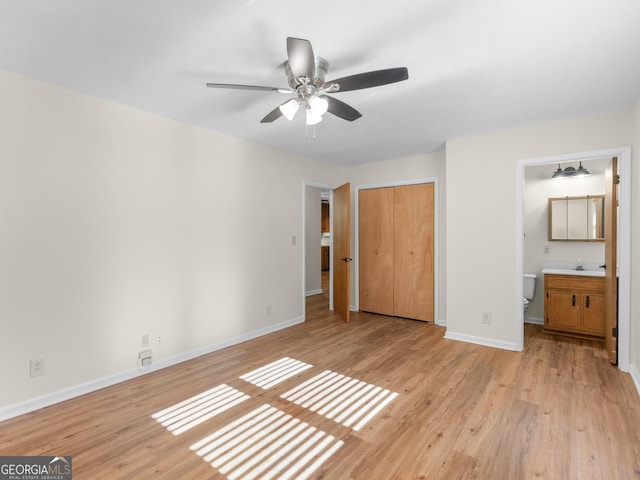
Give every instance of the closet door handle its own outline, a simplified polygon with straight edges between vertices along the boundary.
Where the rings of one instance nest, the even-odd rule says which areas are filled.
[[[576,296],[575,293],[572,297],[572,306],[576,306]]]
[[[586,308],[589,308],[590,304],[590,296],[586,296],[586,300],[585,305]]]

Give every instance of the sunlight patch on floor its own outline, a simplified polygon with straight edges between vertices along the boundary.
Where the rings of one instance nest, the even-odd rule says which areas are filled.
[[[241,376],[240,378],[246,381],[262,388],[267,389],[280,383],[312,367],[310,364],[286,357],[283,358]]]
[[[232,480],[237,479],[247,480],[255,478],[268,479],[306,479],[321,465],[342,446],[343,442],[328,434],[267,404],[265,404],[189,447],[212,466]]]
[[[249,396],[225,384],[223,384],[201,393],[163,410],[152,415],[155,420],[175,435],[178,435],[250,398]]]
[[[338,438],[277,408],[265,403],[239,418],[223,426],[188,448],[230,480],[271,479],[307,479],[328,459],[341,448],[348,433],[344,433]],[[353,430],[358,431],[386,406],[396,398],[398,394],[378,386],[331,371],[325,370],[279,396],[276,400],[284,405],[290,402]],[[222,384],[155,413],[151,417],[173,434],[178,435],[248,400],[252,397],[226,384]],[[285,357],[238,377],[265,390],[314,367],[307,363]],[[308,419],[324,422],[321,417],[310,415]],[[258,392],[258,397],[271,395],[266,392]],[[274,391],[270,394],[277,398],[278,392]],[[245,404],[246,410],[253,407],[249,404]]]
[[[321,373],[285,393],[281,397],[357,431],[361,428],[383,408],[396,398],[398,394],[374,385],[327,370]]]

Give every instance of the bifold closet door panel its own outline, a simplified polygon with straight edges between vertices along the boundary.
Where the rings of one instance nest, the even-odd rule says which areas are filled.
[[[359,238],[358,244],[359,266],[359,310],[388,315],[394,315],[393,294],[394,289],[393,278],[393,187],[385,188],[359,190],[358,198]]]
[[[413,319],[434,322],[434,184],[419,184],[394,188],[394,259],[393,263],[394,307],[394,315]]]

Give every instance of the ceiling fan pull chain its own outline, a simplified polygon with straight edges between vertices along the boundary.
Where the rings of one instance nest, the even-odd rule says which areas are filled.
[[[316,132],[315,125],[305,125],[305,139],[315,141],[316,137]],[[310,132],[310,128],[311,130],[311,135]]]

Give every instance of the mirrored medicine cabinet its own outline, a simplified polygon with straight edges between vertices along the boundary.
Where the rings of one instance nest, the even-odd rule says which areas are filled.
[[[548,241],[604,241],[604,195],[548,198]]]

